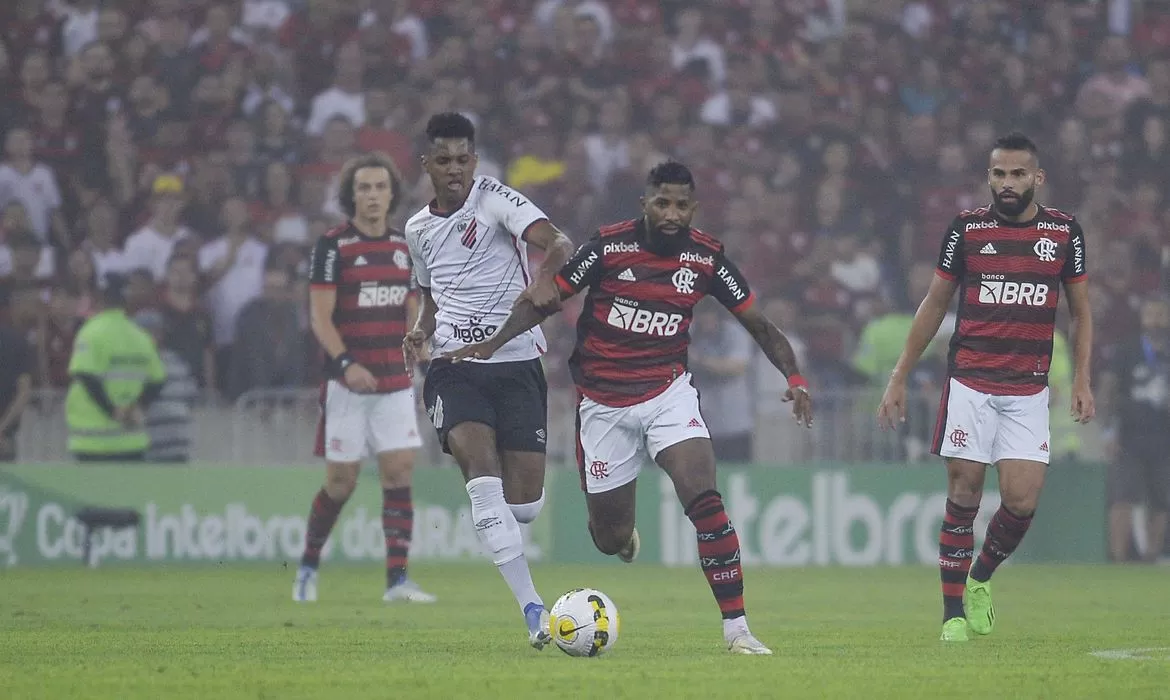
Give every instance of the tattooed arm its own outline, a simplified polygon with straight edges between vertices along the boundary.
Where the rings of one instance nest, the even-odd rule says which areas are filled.
[[[811,428],[812,418],[812,405],[807,383],[800,375],[795,353],[788,339],[780,329],[757,308],[754,303],[742,310],[734,312],[738,321],[750,334],[769,360],[789,381],[789,387],[784,396],[784,401],[794,401],[793,413],[797,423]]]

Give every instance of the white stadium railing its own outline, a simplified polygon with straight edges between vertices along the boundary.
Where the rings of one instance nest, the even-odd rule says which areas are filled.
[[[754,462],[780,465],[816,461],[851,462],[913,462],[929,459],[929,444],[938,406],[938,392],[912,392],[908,398],[908,420],[900,431],[879,431],[874,416],[880,393],[870,389],[822,390],[816,393],[816,414],[812,431],[798,427],[791,417],[791,405],[770,399],[756,402]],[[266,465],[316,464],[313,452],[319,415],[319,392],[315,389],[266,389],[247,392],[230,404],[207,401],[194,407],[192,461],[203,462]],[[37,390],[23,417],[17,443],[20,462],[40,463],[69,461],[63,390]],[[574,392],[570,389],[553,388],[549,396],[549,463],[572,464],[575,460]],[[420,403],[418,417],[424,446],[419,465],[451,465],[450,458],[442,454]],[[1092,430],[1082,430],[1082,458],[1100,458],[1099,441]]]

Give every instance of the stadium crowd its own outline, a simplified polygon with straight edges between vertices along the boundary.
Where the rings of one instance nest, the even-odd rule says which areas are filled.
[[[1165,289],[1170,243],[1170,8],[1165,2],[1075,0],[1022,3],[997,0],[727,0],[697,3],[647,0],[12,0],[0,6],[0,133],[0,304],[5,322],[32,343],[37,385],[64,387],[73,334],[90,312],[106,272],[129,274],[138,303],[162,314],[161,341],[205,390],[231,399],[252,388],[304,386],[317,381],[320,363],[305,312],[307,255],[313,241],[340,220],[334,177],[350,155],[378,149],[391,156],[408,184],[395,213],[397,225],[432,196],[418,164],[422,126],[432,112],[459,109],[479,126],[480,170],[524,192],[579,242],[600,223],[635,216],[647,168],[669,155],[688,163],[700,179],[700,227],[722,238],[772,313],[800,344],[808,374],[819,388],[884,384],[952,216],[990,201],[983,173],[989,143],[1002,131],[1019,127],[1039,140],[1050,183],[1040,201],[1078,214],[1088,235],[1102,363],[1115,343],[1136,334],[1139,297]],[[573,344],[571,313],[551,320],[550,383],[568,384],[563,360]],[[695,369],[720,373],[718,343]]]

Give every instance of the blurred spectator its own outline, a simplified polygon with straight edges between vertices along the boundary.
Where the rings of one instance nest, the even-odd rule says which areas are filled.
[[[90,255],[95,269],[95,280],[100,281],[109,273],[121,273],[128,270],[124,252],[119,242],[119,228],[118,211],[110,202],[102,200],[92,205],[85,217],[81,231],[83,235],[79,249]]]
[[[363,66],[360,46],[355,42],[349,42],[338,51],[332,87],[313,97],[309,119],[306,125],[306,132],[311,136],[321,136],[327,123],[337,117],[344,117],[353,127],[360,127],[366,123],[365,95],[363,91]]]
[[[155,178],[151,186],[151,217],[144,226],[126,239],[123,266],[127,270],[143,268],[150,270],[156,280],[161,280],[165,272],[166,266],[178,241],[193,236],[193,232],[181,223],[180,217],[185,205],[183,181],[175,175],[161,175]]]
[[[294,189],[296,183],[289,168],[284,162],[270,162],[265,169],[261,193],[262,197],[251,205],[250,210],[254,222],[264,230],[260,238],[273,243],[288,243],[307,247],[311,241],[308,220],[299,205],[298,193]]]
[[[213,319],[213,330],[217,353],[217,362],[221,373],[229,369],[233,343],[238,329],[237,320],[244,308],[261,294],[264,284],[265,265],[269,247],[256,237],[247,204],[241,197],[232,197],[224,202],[221,212],[221,222],[224,233],[216,240],[205,245],[199,252],[199,267],[205,278],[206,302]],[[226,375],[218,386],[226,388]]]
[[[32,343],[36,350],[39,384],[44,387],[63,388],[68,386],[70,381],[69,364],[80,320],[76,312],[78,303],[76,297],[65,288],[55,288],[50,294],[45,313],[41,317],[37,331],[33,334]]]
[[[217,383],[215,344],[211,319],[199,297],[199,284],[198,262],[193,256],[177,255],[171,258],[163,284],[161,310],[164,322],[163,336],[160,345],[177,353],[191,371],[201,389],[213,392]]]
[[[17,201],[24,207],[33,233],[43,242],[52,242],[66,250],[71,244],[65,222],[59,211],[63,202],[54,172],[49,166],[34,160],[34,143],[32,134],[28,129],[19,127],[10,129],[5,138],[5,160],[0,166],[0,208],[7,206],[10,202]]]
[[[708,80],[712,86],[722,86],[727,74],[724,48],[704,33],[705,24],[703,10],[696,6],[683,9],[676,17],[676,28],[672,50],[672,64],[677,71],[692,71]]]
[[[750,462],[753,456],[752,437],[755,425],[755,407],[746,398],[752,395],[749,379],[749,370],[754,351],[754,341],[736,320],[716,304],[707,303],[697,309],[694,320],[688,365],[700,396],[701,410],[710,432],[717,461]]]
[[[1115,119],[1121,116],[1132,102],[1150,95],[1150,85],[1145,79],[1130,72],[1130,50],[1126,36],[1109,36],[1104,39],[1099,48],[1096,62],[1097,70],[1081,87],[1076,98],[1077,111],[1082,117],[1093,121]]]
[[[189,461],[192,439],[193,409],[198,390],[198,386],[189,366],[176,351],[165,344],[166,324],[163,315],[157,311],[150,310],[137,313],[134,319],[152,338],[158,348],[165,374],[163,385],[157,398],[146,409],[144,419],[149,439],[149,446],[146,452],[146,461],[153,463],[184,463]]]
[[[0,318],[0,462],[14,462],[18,459],[16,439],[22,415],[32,395],[34,364],[34,357],[23,334]]]
[[[1111,455],[1110,487],[1111,492],[1109,550],[1111,559],[1120,562],[1131,560],[1131,546],[1137,539],[1145,545],[1142,556],[1146,561],[1154,561],[1163,553],[1170,497],[1170,385],[1170,299],[1159,296],[1144,301],[1141,307],[1141,324],[1139,334],[1128,339],[1124,349],[1107,370],[1104,386],[1106,400],[1116,418]],[[1146,530],[1139,539],[1133,528],[1133,510],[1145,505]]]
[[[302,300],[295,298],[292,293],[293,286],[290,272],[285,267],[270,267],[264,271],[262,294],[247,304],[240,313],[234,330],[235,338],[228,388],[228,396],[234,400],[247,391],[259,388],[288,388],[302,385],[306,371],[307,337],[302,331],[299,317]]]

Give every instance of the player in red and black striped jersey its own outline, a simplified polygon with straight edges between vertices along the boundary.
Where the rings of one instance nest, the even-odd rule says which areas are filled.
[[[387,218],[400,183],[390,161],[380,154],[358,157],[347,163],[340,176],[339,203],[350,219],[318,240],[310,264],[310,310],[312,330],[326,353],[326,380],[322,387],[322,411],[317,439],[317,455],[326,458],[326,481],[313,503],[308,522],[304,554],[294,583],[293,600],[314,601],[321,551],[342,508],[354,490],[363,459],[371,453],[377,456],[383,492],[383,527],[387,552],[387,586],[383,600],[434,601],[434,597],[420,590],[405,574],[413,524],[411,477],[416,449],[421,445],[411,380],[404,362],[402,340],[418,314],[418,302],[411,290],[410,256],[405,238],[387,227]]]
[[[668,161],[650,171],[641,217],[602,228],[596,236],[577,250],[555,279],[565,299],[587,289],[584,309],[579,319],[577,345],[569,364],[578,390],[578,459],[588,507],[590,531],[599,550],[628,562],[635,558],[640,543],[634,525],[635,485],[640,468],[656,463],[672,477],[678,497],[696,528],[701,566],[720,608],[728,650],[745,655],[772,653],[750,633],[745,616],[739,542],[716,487],[714,453],[687,367],[689,332],[694,307],[705,295],[714,297],[733,313],[790,383],[785,398],[794,402],[794,415],[800,424],[811,425],[811,402],[788,339],[758,309],[747,281],[726,255],[722,243],[690,226],[696,205],[693,176],[684,165]],[[511,314],[491,339],[444,356],[452,360],[489,357],[513,337],[538,324],[546,315],[522,294]]]
[[[957,319],[949,356],[949,373],[935,430],[934,453],[943,456],[948,470],[948,498],[940,539],[940,567],[944,607],[943,641],[966,641],[969,631],[988,635],[994,622],[989,580],[996,567],[1012,553],[1026,533],[1036,508],[1049,459],[1049,407],[1048,378],[1058,300],[1063,285],[1073,321],[1075,374],[1071,410],[1078,422],[1087,423],[1095,414],[1089,379],[1092,325],[1087,287],[1085,237],[1074,216],[1035,203],[1035,190],[1045,182],[1035,146],[1025,135],[1014,133],[999,139],[991,153],[988,179],[993,205],[959,215],[943,239],[935,279],[917,312],[903,352],[891,376],[877,416],[885,428],[905,420],[905,379],[935,334],[956,291],[959,295]],[[988,464],[998,467],[1001,505],[990,521],[983,549],[975,558],[973,529]]]

